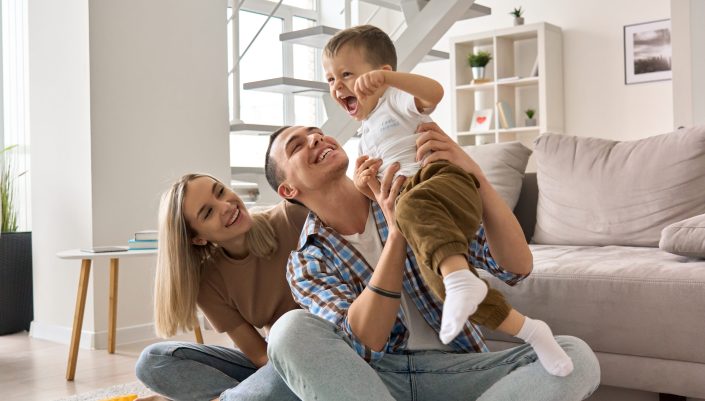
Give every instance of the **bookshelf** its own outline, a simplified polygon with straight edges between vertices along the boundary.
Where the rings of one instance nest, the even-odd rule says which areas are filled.
[[[542,132],[563,132],[563,78],[562,35],[560,27],[543,22],[451,38],[450,47],[453,131],[460,145],[477,145],[518,140],[531,147],[534,139]],[[486,77],[489,82],[475,83],[467,60],[469,53],[488,50],[493,58],[486,68]],[[491,128],[484,131],[470,131],[474,111],[483,109],[493,109]],[[498,112],[498,102],[502,102],[510,115],[505,119],[514,120],[514,127],[505,126]],[[535,110],[536,126],[526,126],[524,112],[527,108]],[[538,63],[538,72],[532,75],[534,63]]]

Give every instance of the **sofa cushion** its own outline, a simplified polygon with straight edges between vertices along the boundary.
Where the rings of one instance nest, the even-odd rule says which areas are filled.
[[[662,250],[679,255],[697,258],[705,258],[705,213],[682,221],[671,224],[662,230],[659,246]]]
[[[521,143],[517,141],[484,145],[478,146],[468,146],[463,148],[480,166],[490,182],[510,208],[512,210],[516,206],[521,190],[522,182],[527,164],[532,151]]]
[[[483,273],[483,278],[489,278],[491,285],[505,294],[509,302],[519,311],[530,317],[545,320],[556,335],[574,335],[586,341],[595,351],[705,363],[705,288],[705,261],[673,255],[656,248],[612,246],[603,247],[531,245],[534,258],[534,269],[530,276],[515,287],[509,287],[497,279]],[[487,334],[490,338],[517,342],[518,340],[493,332]]]
[[[595,138],[585,138],[551,134],[543,135],[537,139],[535,150],[539,191],[536,226],[533,241],[540,244],[658,246],[661,230],[667,225],[697,214],[705,213],[705,125],[634,141],[621,142]]]

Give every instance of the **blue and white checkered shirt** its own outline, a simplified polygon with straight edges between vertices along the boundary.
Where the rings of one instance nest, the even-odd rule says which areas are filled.
[[[374,351],[363,344],[352,332],[347,315],[349,307],[365,288],[373,273],[373,267],[369,266],[361,254],[338,233],[328,227],[314,213],[309,213],[301,233],[297,250],[290,254],[287,275],[295,300],[308,311],[335,324],[349,336],[356,351],[367,361],[376,361],[386,353],[404,353],[409,335],[405,323],[405,317],[400,309],[386,345],[381,352]],[[407,245],[407,258],[405,264],[403,287],[432,329],[438,333],[440,329],[443,303],[431,293],[421,277],[413,251]],[[485,270],[509,284],[514,285],[526,277],[502,269],[492,258],[482,225],[477,232],[475,240],[469,244],[469,260],[474,266]],[[488,349],[478,328],[468,320],[463,330],[450,345],[458,351],[471,352],[486,352]],[[385,245],[388,235],[388,227],[382,211],[378,204],[373,202],[372,208],[376,225],[381,241]]]

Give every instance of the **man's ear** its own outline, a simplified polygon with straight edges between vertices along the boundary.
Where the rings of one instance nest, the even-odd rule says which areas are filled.
[[[203,246],[207,244],[207,240],[204,239],[200,237],[194,237],[192,240],[192,244],[200,246]]]
[[[298,191],[297,189],[286,184],[283,183],[278,186],[277,192],[279,196],[285,199],[292,199],[298,195]]]

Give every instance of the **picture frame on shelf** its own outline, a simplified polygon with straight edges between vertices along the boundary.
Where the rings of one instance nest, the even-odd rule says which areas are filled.
[[[493,108],[488,108],[484,109],[475,110],[473,115],[471,124],[469,132],[485,132],[490,130],[492,126],[493,114]]]
[[[671,36],[671,26],[670,19],[654,21],[624,26],[624,47],[625,85],[649,82],[668,80],[672,79],[671,57],[672,53]]]

